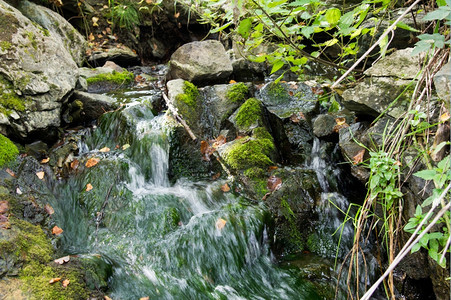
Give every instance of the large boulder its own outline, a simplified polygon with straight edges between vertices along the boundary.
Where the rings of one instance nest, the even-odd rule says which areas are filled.
[[[408,107],[415,84],[410,84],[420,70],[421,63],[419,55],[411,56],[412,48],[402,50],[399,50],[377,62],[369,69],[365,73],[368,77],[354,87],[345,91],[342,96],[343,98],[342,104],[348,109],[357,113],[366,115],[377,116],[386,110],[389,116],[397,118],[404,114]],[[397,99],[395,106],[391,104]]]
[[[21,11],[24,16],[35,22],[51,33],[54,38],[60,40],[61,43],[70,54],[79,67],[81,66],[85,60],[87,43],[85,38],[69,23],[59,14],[47,8],[25,0],[26,1],[20,1],[17,8]]]
[[[225,82],[233,70],[232,64],[223,46],[219,41],[211,40],[189,43],[182,46],[175,51],[171,57],[170,64],[170,75],[173,79],[180,78],[198,84],[208,82]]]
[[[59,37],[54,33],[47,30],[26,18],[21,12],[5,2],[0,0],[0,66],[0,111],[2,116],[0,126],[0,132],[14,134],[17,138],[26,139],[33,134],[33,138],[51,137],[60,124],[61,106],[74,88],[78,78],[78,68],[73,58]]]

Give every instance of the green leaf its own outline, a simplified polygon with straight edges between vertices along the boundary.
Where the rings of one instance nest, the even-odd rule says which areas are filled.
[[[437,249],[432,249],[431,247],[428,251],[429,256],[436,261],[438,260],[438,256]]]
[[[436,2],[439,7],[442,6],[446,6],[447,4],[445,0],[437,0]]]
[[[446,37],[438,33],[433,33],[435,34],[422,34],[416,37],[423,41],[427,41],[428,43],[435,44],[435,46],[439,48],[443,48],[444,46],[445,38]]]
[[[221,31],[228,27],[232,24],[233,24],[233,22],[229,22],[220,27],[215,28],[209,31],[212,33],[220,32]]]
[[[274,82],[274,84],[278,84],[281,80],[283,77],[285,73],[284,71]]]
[[[418,172],[417,172],[412,175],[414,175],[425,180],[433,180],[435,177],[437,173],[435,170],[423,170]]]
[[[243,38],[247,38],[249,36],[251,28],[252,28],[252,21],[250,18],[246,18],[246,19],[241,20],[237,30],[238,34],[240,34]]]
[[[269,8],[272,8],[278,6],[287,2],[287,0],[280,0],[278,1],[270,2],[268,5]]]
[[[450,157],[448,154],[448,156],[441,160],[437,165],[437,167],[444,171],[446,171],[450,169]],[[438,149],[438,146],[437,147]]]
[[[421,32],[415,28],[412,27],[403,22],[398,22],[396,25],[396,27],[406,30],[414,32]]]
[[[334,39],[329,40],[323,43],[324,46],[329,47],[337,43],[338,43],[338,39],[334,38]]]
[[[332,27],[336,25],[337,25],[340,20],[341,16],[341,12],[340,9],[336,8],[331,8],[326,11],[325,18],[326,20],[330,25]]]
[[[427,248],[427,247],[429,240],[429,234],[426,233],[420,240],[419,242],[421,245],[422,246],[426,248]]]
[[[264,62],[266,59],[266,55],[259,55],[257,56],[253,56],[249,58],[251,61],[259,63]]]
[[[285,61],[279,60],[277,61],[273,64],[272,69],[270,73],[271,74],[272,74],[276,72],[283,67],[285,63],[283,62]]]
[[[451,8],[448,6],[441,6],[436,10],[428,13],[423,19],[425,21],[442,20],[446,18],[449,19],[449,16],[451,12]]]
[[[351,27],[351,26],[354,22],[354,15],[352,11],[341,16],[340,19],[338,26],[343,30],[344,29]]]
[[[303,28],[302,26],[301,32],[307,39],[310,38],[311,34],[315,33],[314,32],[314,27],[312,26],[304,26]]]
[[[418,243],[414,245],[411,250],[411,253],[414,253],[418,251],[421,247],[422,246]]]
[[[415,216],[421,216],[422,214],[422,207],[419,205],[417,205],[415,213]]]

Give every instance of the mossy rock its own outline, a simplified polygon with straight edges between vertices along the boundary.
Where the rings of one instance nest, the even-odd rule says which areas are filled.
[[[254,128],[262,125],[262,109],[261,102],[255,98],[250,98],[240,106],[240,108],[229,118],[231,122],[235,124],[237,128],[241,131],[248,131]]]
[[[0,112],[8,116],[14,111],[18,111],[21,112],[25,110],[25,100],[16,94],[14,87],[14,85],[0,74]],[[27,82],[17,82],[17,84],[22,84]]]
[[[255,138],[247,137],[229,143],[224,147],[221,155],[225,161],[227,165],[236,170],[244,171],[245,170],[254,167],[260,167],[264,168],[274,164],[270,157],[275,148],[273,141],[271,139],[263,138]]]
[[[132,84],[134,78],[134,74],[126,70],[122,72],[118,72],[114,70],[110,73],[101,73],[91,77],[85,78],[88,85],[88,92],[102,92],[109,91],[117,89],[121,87],[126,87]]]
[[[234,103],[243,103],[246,98],[248,94],[248,87],[242,82],[231,85],[228,89],[226,95],[228,99],[228,100]]]
[[[19,153],[18,149],[15,144],[11,142],[8,138],[1,134],[0,135],[0,167],[2,167],[6,164],[16,159],[16,158]]]

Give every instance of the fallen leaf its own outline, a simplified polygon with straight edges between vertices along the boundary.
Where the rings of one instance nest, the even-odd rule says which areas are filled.
[[[19,196],[20,195],[24,193],[19,189],[21,188],[16,188],[16,192]]]
[[[221,186],[221,190],[224,192],[229,192],[230,190],[230,188],[226,182],[225,184]]]
[[[269,172],[273,170],[275,170],[279,168],[276,166],[270,166],[268,169]]]
[[[294,92],[290,90],[288,93],[291,97],[292,96],[294,95]]]
[[[89,182],[86,186],[86,189],[85,189],[87,192],[93,189],[93,187]]]
[[[151,298],[147,297],[142,297],[138,300],[148,300]]]
[[[225,226],[227,221],[221,218],[219,218],[216,222],[216,224],[215,225],[218,230],[222,230]]]
[[[98,22],[99,18],[94,16],[95,17],[92,17],[93,28],[94,27],[98,27],[99,26],[97,22]]]
[[[402,165],[400,161],[397,160],[394,164],[396,166],[401,166]]]
[[[450,119],[450,115],[449,112],[447,112],[443,114],[440,116],[440,121],[443,122],[444,122]]]
[[[50,215],[54,214],[54,210],[52,206],[50,204],[46,204],[44,208],[45,211]]]
[[[335,120],[337,125],[342,125],[346,123],[346,119],[344,118],[336,118]]]
[[[61,235],[59,234],[63,233],[63,229],[59,228],[58,226],[54,226],[52,229],[52,234],[57,235]]]
[[[5,200],[1,200],[3,201],[0,201],[0,214],[2,214],[6,213],[9,209],[9,202]]]
[[[90,168],[96,165],[97,165],[100,160],[101,159],[95,158],[92,158],[88,159],[88,160],[85,165],[88,168]]]
[[[110,151],[110,148],[106,147],[103,148],[98,151],[101,152],[105,153]]]
[[[361,149],[353,158],[353,164],[356,165],[362,162],[363,161],[363,157],[365,152],[365,149]]]
[[[226,143],[227,141],[226,142],[226,137],[222,136],[224,135],[219,135],[215,140],[212,145],[215,149],[220,146]]]
[[[212,176],[212,180],[217,180],[221,175],[221,173],[219,172],[217,173]]]
[[[111,298],[106,295],[104,295],[104,300],[113,300]]]
[[[237,82],[235,80],[231,80],[230,79],[229,84],[233,84]]]
[[[60,278],[52,278],[49,282],[49,284],[54,284],[52,283],[58,282],[62,279]]]
[[[10,176],[15,177],[15,173],[11,170],[8,168],[7,167],[5,171],[10,175]]]
[[[122,146],[122,150],[125,150],[129,148],[131,146],[129,144],[125,144]]]
[[[79,161],[76,159],[74,159],[70,164],[71,169],[75,170],[76,169],[77,169],[79,165]]]
[[[336,124],[333,129],[334,132],[338,133],[342,128],[346,128],[350,126],[346,123],[346,119],[344,118],[336,118],[335,120]]]
[[[65,279],[62,283],[62,286],[66,288],[69,284],[70,282],[70,280],[69,279]]]
[[[91,32],[88,37],[89,40],[91,41],[95,40],[95,37],[92,32]]]
[[[280,189],[280,188],[282,185],[282,180],[279,178],[273,175],[268,178],[267,185],[268,190],[272,192],[273,191]]]
[[[51,158],[44,158],[46,159],[42,159],[41,162],[43,164],[48,163],[50,159]]]
[[[43,179],[45,175],[44,171],[38,171],[40,172],[36,172],[36,176],[40,179],[42,180]]]
[[[323,91],[322,87],[315,87],[315,86],[311,88],[312,92],[317,95],[321,95],[324,94],[324,89]]]
[[[180,12],[178,12],[174,14],[174,16],[176,19],[180,16]]]
[[[61,265],[65,263],[70,261],[70,256],[68,255],[69,256],[65,256],[54,260],[54,262]]]

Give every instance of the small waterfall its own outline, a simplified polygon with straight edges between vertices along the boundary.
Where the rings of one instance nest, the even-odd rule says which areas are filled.
[[[315,137],[314,140],[312,148],[311,158],[311,162],[309,166],[312,170],[314,170],[316,174],[321,187],[323,192],[328,192],[329,190],[329,184],[326,175],[326,166],[327,168],[326,162],[321,156],[321,144],[319,139]]]

